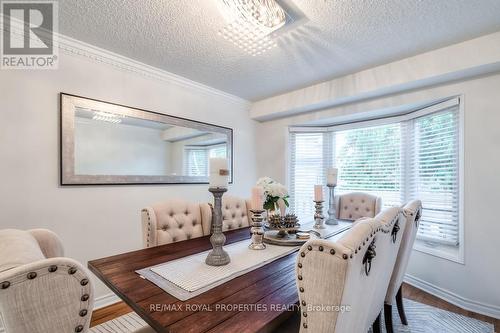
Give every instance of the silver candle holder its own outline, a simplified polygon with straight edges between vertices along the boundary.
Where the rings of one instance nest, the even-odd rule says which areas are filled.
[[[325,224],[330,225],[338,225],[338,221],[336,218],[336,208],[334,192],[336,185],[327,184],[327,186],[329,190],[329,202],[328,217],[326,221],[325,220]]]
[[[220,266],[228,264],[230,262],[230,258],[227,252],[223,248],[226,238],[222,231],[222,223],[223,219],[222,212],[222,198],[223,194],[227,191],[227,188],[211,187],[210,186],[209,191],[214,195],[214,206],[212,214],[212,234],[210,238],[210,241],[214,249],[210,251],[205,261],[207,265],[216,266]]]
[[[248,247],[253,250],[262,250],[266,248],[266,246],[263,242],[264,231],[263,226],[263,222],[264,218],[263,216],[264,210],[249,210],[252,214],[251,233],[252,234],[251,239],[251,243]]]
[[[314,228],[317,229],[323,229],[325,228],[324,224],[323,207],[323,202],[325,201],[314,201],[315,203],[315,207],[314,222],[315,220]]]

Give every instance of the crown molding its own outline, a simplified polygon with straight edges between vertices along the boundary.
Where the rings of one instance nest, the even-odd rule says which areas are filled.
[[[107,50],[81,41],[61,34],[55,34],[58,39],[60,51],[70,55],[82,56],[92,61],[112,66],[120,70],[133,73],[140,76],[170,83],[186,88],[192,89],[202,93],[219,96],[227,100],[247,108],[251,107],[251,102],[239,97],[186,78],[158,68],[146,64]]]
[[[84,42],[59,33],[54,33],[55,43],[63,53],[74,56],[80,56],[97,63],[109,65],[119,70],[135,74],[145,78],[158,80],[193,90],[212,96],[217,96],[250,110],[251,102],[245,99],[203,84],[155,67],[143,63],[113,52]],[[11,32],[19,36],[23,36],[23,30],[15,26]],[[3,22],[3,14],[0,14],[0,22]],[[3,24],[0,24],[0,32],[3,32]]]

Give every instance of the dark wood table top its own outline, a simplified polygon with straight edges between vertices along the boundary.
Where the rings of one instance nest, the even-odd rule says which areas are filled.
[[[131,252],[91,261],[88,264],[89,269],[149,324],[158,332],[192,332],[196,333],[207,332],[271,332],[283,321],[293,314],[298,298],[295,282],[295,272],[294,268],[297,252],[295,252],[227,282],[187,301],[181,301],[140,276],[134,271],[211,249],[209,236],[189,240]],[[249,228],[225,232],[228,244],[250,238]]]

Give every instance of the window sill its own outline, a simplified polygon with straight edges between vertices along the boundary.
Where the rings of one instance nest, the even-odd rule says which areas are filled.
[[[434,244],[424,241],[416,239],[414,247],[414,250],[437,257],[444,259],[461,264],[464,264],[463,245],[457,246],[458,247],[438,244]]]

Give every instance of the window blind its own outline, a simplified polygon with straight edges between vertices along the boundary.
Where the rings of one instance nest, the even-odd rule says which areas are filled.
[[[291,133],[290,138],[291,160],[290,167],[291,165],[290,176],[291,176],[290,187],[291,198],[289,203],[293,210],[300,220],[311,220],[314,213],[314,207],[313,203],[314,195],[314,184],[320,184],[325,177],[324,156],[324,133]]]
[[[431,241],[453,245],[457,245],[459,241],[459,179],[458,175],[459,163],[459,143],[458,106],[444,111],[417,118],[413,122],[411,129],[411,134],[414,138],[409,156],[409,194],[411,198],[417,198],[423,201],[423,211],[417,237],[424,240]]]
[[[184,169],[184,174],[191,176],[204,176],[208,175],[208,161],[207,150],[203,148],[185,148]]]
[[[417,237],[425,241],[457,246],[459,242],[459,151],[459,106],[458,99],[416,111],[408,115],[386,119],[378,123],[368,122],[341,126],[313,132],[309,129],[290,129],[290,165],[289,180],[291,196],[290,205],[300,219],[311,219],[314,213],[313,198],[313,184],[325,184],[325,172],[329,166],[339,167],[339,175],[336,193],[359,191],[375,194],[382,197],[384,206],[399,206],[413,199],[420,199],[423,203],[423,212]]]
[[[205,146],[201,147],[197,146],[188,146],[185,148],[184,159],[184,174],[191,176],[207,176],[209,171],[209,158],[227,158],[227,148],[225,144],[219,144],[221,145]]]
[[[335,166],[340,170],[337,188],[339,194],[347,192],[356,191],[375,194],[382,197],[385,206],[395,206],[401,204],[402,169],[401,164],[401,127],[400,123],[346,130],[333,133],[335,142]]]
[[[209,158],[225,158],[227,157],[226,146],[224,143],[223,145],[211,146],[209,148]]]

